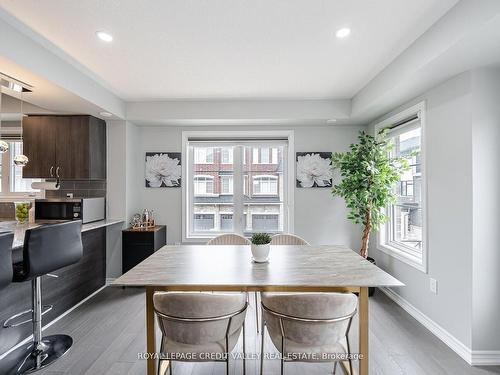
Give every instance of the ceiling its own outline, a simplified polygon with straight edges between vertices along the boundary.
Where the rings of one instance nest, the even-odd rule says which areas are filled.
[[[96,77],[99,82],[125,101],[144,101],[158,99],[238,99],[351,98],[453,6],[458,0],[215,0],[171,0],[167,1],[105,0],[0,0],[2,8],[69,55],[84,70]],[[97,39],[94,33],[98,30],[106,30],[114,36],[113,43],[106,44]],[[341,27],[350,27],[353,33],[345,39],[340,40],[335,37],[335,31]]]

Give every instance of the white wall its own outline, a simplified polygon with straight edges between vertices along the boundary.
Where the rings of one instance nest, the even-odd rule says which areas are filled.
[[[500,171],[498,167],[498,152],[500,141],[500,69],[482,69],[463,73],[434,88],[414,100],[384,116],[385,119],[422,100],[426,101],[425,143],[427,183],[427,225],[428,273],[424,273],[376,249],[376,240],[372,240],[371,251],[379,266],[405,283],[405,287],[397,288],[396,293],[415,307],[459,341],[468,352],[469,359],[473,361],[477,352],[483,350],[496,351],[500,350],[498,313],[500,309],[500,255],[498,243],[498,214],[500,207],[498,188],[500,181]],[[429,277],[438,279],[438,293],[434,296],[429,287]]]
[[[138,127],[137,150],[134,150],[138,167],[133,180],[141,185],[136,195],[138,209],[147,208],[155,210],[155,217],[158,223],[166,224],[168,228],[168,243],[172,244],[180,242],[182,237],[181,226],[181,188],[163,188],[153,189],[144,187],[144,162],[145,152],[153,152],[166,151],[178,152],[182,150],[182,130],[227,130],[228,126],[220,127],[159,127]],[[330,189],[299,189],[295,188],[295,233],[314,244],[344,244],[355,249],[359,248],[360,230],[346,220],[346,212],[343,200],[332,198]],[[364,127],[304,127],[293,127],[295,134],[295,151],[345,151],[350,143],[355,141],[358,131]],[[252,130],[269,130],[273,127],[251,127]],[[231,128],[231,130],[246,130],[249,128]],[[283,126],[273,128],[283,130]]]
[[[375,237],[371,242],[371,251],[379,266],[403,282],[407,286],[397,289],[397,293],[467,346],[471,347],[472,251],[472,180],[471,139],[471,90],[470,73],[465,73],[454,78],[428,92],[422,96],[390,113],[386,118],[422,100],[426,100],[426,116],[425,133],[427,188],[428,275],[376,249]],[[434,295],[429,288],[430,276],[438,280],[438,294]]]
[[[138,136],[136,126],[125,121],[119,120],[115,121],[107,121],[107,196],[106,200],[107,206],[107,218],[124,220],[123,226],[115,225],[107,227],[107,258],[106,277],[111,279],[121,275],[122,246],[121,239],[121,228],[128,226],[129,219],[136,210],[137,198],[136,200],[137,188],[134,178],[136,171],[137,161],[134,157],[134,149],[136,140]]]
[[[500,358],[500,321],[498,315],[500,311],[500,256],[499,235],[500,231],[498,227],[500,207],[500,170],[499,163],[500,137],[500,68],[494,69],[483,69],[473,72],[472,81],[474,95],[473,100],[474,109],[472,134],[473,146],[473,216],[474,226],[473,257],[472,261],[473,269],[473,311],[472,346],[474,350],[482,351],[497,350]]]

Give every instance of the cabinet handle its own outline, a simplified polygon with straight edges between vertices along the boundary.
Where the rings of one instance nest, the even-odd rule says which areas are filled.
[[[59,174],[60,167],[58,166],[56,169],[56,177],[59,178],[60,177]]]
[[[54,166],[51,166],[50,169],[50,177],[54,177],[53,172]]]

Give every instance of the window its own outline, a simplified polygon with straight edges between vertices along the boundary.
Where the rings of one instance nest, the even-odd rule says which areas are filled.
[[[275,148],[263,147],[261,148],[253,148],[252,151],[252,159],[254,164],[274,164],[278,163],[278,148]]]
[[[233,194],[233,176],[229,175],[223,175],[220,177],[221,181],[221,194],[224,194],[229,195]]]
[[[226,164],[232,164],[233,162],[233,149],[228,147],[225,147],[221,149],[221,163]]]
[[[221,224],[220,224],[222,232],[223,231],[232,231],[233,229],[233,214],[221,214],[220,216]]]
[[[202,231],[213,230],[214,228],[214,214],[194,214],[194,226],[195,230]]]
[[[252,217],[252,226],[254,230],[259,231],[275,232],[278,231],[279,225],[279,214],[253,214]]]
[[[206,148],[200,147],[195,150],[194,159],[196,164],[213,164],[213,149],[211,148]]]
[[[2,196],[21,196],[34,195],[38,196],[40,192],[39,190],[31,188],[32,182],[42,181],[39,179],[26,179],[22,178],[22,167],[15,166],[13,160],[16,155],[22,154],[22,140],[9,140],[9,151],[0,155],[0,179],[1,177],[0,191]]]
[[[276,176],[266,175],[268,176],[255,176],[253,179],[253,194],[258,195],[278,195],[278,177]]]
[[[276,233],[289,230],[288,198],[293,186],[293,177],[289,172],[287,160],[289,153],[287,139],[270,139],[256,140],[254,135],[248,139],[238,136],[233,139],[225,138],[216,140],[202,137],[199,132],[183,132],[184,142],[186,181],[183,192],[183,207],[185,220],[183,224],[183,241],[211,238],[222,233],[237,233],[248,236],[255,231],[265,231],[269,233]],[[210,150],[215,156],[211,165],[199,163],[201,156],[206,155],[206,150]],[[266,163],[255,163],[253,159],[255,151],[260,159],[260,150],[268,150],[263,152],[263,159]],[[191,141],[184,133],[196,134]]]
[[[375,129],[389,128],[387,135],[393,145],[391,157],[405,158],[411,167],[401,177],[399,182],[394,187],[394,192],[397,200],[387,208],[388,222],[381,229],[378,236],[379,249],[421,270],[426,271],[426,261],[424,227],[425,220],[424,203],[425,192],[424,188],[422,137],[422,118],[421,111],[414,113],[405,119],[395,120],[396,126],[389,124]]]
[[[214,193],[214,177],[210,176],[206,176],[198,175],[194,177],[194,196],[213,195]]]

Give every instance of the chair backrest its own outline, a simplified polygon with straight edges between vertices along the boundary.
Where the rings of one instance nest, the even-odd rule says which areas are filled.
[[[0,233],[0,289],[1,289],[9,285],[12,281],[12,275],[13,271],[12,262],[12,246],[14,235],[12,232],[7,232],[3,233]]]
[[[249,240],[242,236],[237,234],[224,234],[216,237],[212,239],[207,242],[207,245],[250,245],[251,243]]]
[[[271,239],[270,245],[309,245],[309,243],[303,239],[295,235],[291,234],[275,234]]]
[[[244,322],[247,304],[247,293],[217,293],[195,292],[156,292],[153,297],[154,307],[158,317],[159,325],[163,333],[169,340],[180,343],[194,345],[203,345],[209,343],[216,343],[225,339],[226,333],[230,336],[239,332]],[[190,320],[185,322],[182,318]]]
[[[23,256],[23,266],[25,274],[28,279],[41,276],[77,262],[83,257],[83,249],[81,235],[82,224],[80,220],[53,224],[43,225],[26,231],[24,243]]]
[[[280,323],[280,317],[265,310],[267,309],[291,318],[281,318],[285,339],[304,345],[318,346],[334,344],[346,337],[352,315],[356,312],[357,304],[357,297],[351,293],[306,293],[302,294],[282,293],[262,293],[263,315],[271,337],[276,347],[281,351],[281,339],[282,335]],[[292,320],[296,318],[312,321]],[[340,320],[328,322],[324,320],[336,320]],[[323,320],[322,322],[313,320]]]

